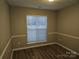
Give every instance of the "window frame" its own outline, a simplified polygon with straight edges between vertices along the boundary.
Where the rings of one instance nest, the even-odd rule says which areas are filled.
[[[48,38],[48,16],[46,15],[26,15],[26,22],[25,20],[26,26],[25,24],[26,28],[26,43],[29,44],[38,43],[47,42]],[[46,39],[43,41],[32,42],[28,42],[27,33],[27,17],[30,16],[46,16],[47,18],[47,19],[46,23],[47,21],[46,26],[47,26],[46,31]]]

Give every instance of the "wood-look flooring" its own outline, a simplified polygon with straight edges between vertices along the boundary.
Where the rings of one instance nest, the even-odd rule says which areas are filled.
[[[13,59],[79,59],[79,56],[72,54],[70,52],[63,48],[55,44],[51,45],[50,45],[39,47],[27,49],[16,51],[13,53]]]

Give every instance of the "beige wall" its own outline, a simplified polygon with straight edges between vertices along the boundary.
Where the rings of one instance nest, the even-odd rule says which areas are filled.
[[[58,26],[57,24],[58,28],[58,32],[69,34],[79,36],[79,5],[75,5],[64,9],[60,11],[59,10],[57,22]]]
[[[26,21],[25,23],[26,19],[26,16],[29,15],[41,15],[49,17],[48,18],[48,33],[51,33],[56,31],[56,15],[55,11],[48,10],[38,9],[30,8],[16,7],[12,7],[11,10],[11,16],[12,30],[12,35],[26,35]],[[13,39],[14,47],[19,47],[26,46],[26,38],[24,37],[22,38],[17,38]],[[53,38],[56,36],[52,34],[50,35],[48,35],[48,41],[46,42],[53,41],[55,40]],[[18,44],[19,41],[20,44]]]
[[[79,4],[76,4],[76,5],[69,7],[62,9],[64,10],[59,11],[58,16],[57,23],[57,27],[58,25],[57,30],[58,32],[67,34],[77,36],[79,37]],[[58,42],[74,50],[79,52],[79,39],[75,39],[64,36],[58,35]]]
[[[75,5],[64,9],[58,12],[58,15],[55,11],[47,10],[39,9],[29,8],[15,7],[11,7],[11,14],[10,16],[9,13],[9,7],[4,0],[0,0],[0,57],[6,45],[9,40],[11,34],[15,36],[18,35],[25,35],[26,33],[26,22],[25,22],[27,14],[28,15],[41,15],[48,16],[48,33],[56,32],[56,30],[61,33],[65,33],[70,35],[79,36],[79,25],[78,27],[79,23],[79,5]],[[48,35],[47,42],[44,42],[46,43],[51,42],[55,42],[56,36],[57,36],[58,41],[56,41],[64,45],[65,46],[66,46],[78,52],[79,52],[79,40],[77,39],[75,39],[61,35],[49,34]],[[28,45],[30,44],[26,44],[26,37],[16,37],[18,38],[14,38],[12,39],[13,47],[14,48],[20,48],[29,46],[36,45],[44,44],[44,43],[40,43],[32,44]],[[9,59],[10,54],[11,56],[11,51],[12,47],[11,42],[7,49],[3,58],[4,59]],[[10,35],[10,24],[11,26],[11,32],[12,32]],[[11,24],[10,21],[10,17],[11,15]]]
[[[29,15],[41,15],[49,17],[48,18],[48,32],[55,32],[56,28],[56,13],[54,11],[46,10],[37,9],[29,8],[16,7],[12,7],[11,9],[11,13],[12,25],[12,35],[19,35],[26,34],[26,21],[25,23],[26,19],[26,16]]]
[[[9,12],[9,8],[7,4],[4,0],[0,0],[0,55],[1,57],[3,50],[4,52],[4,48],[5,48],[7,43],[8,43],[10,35],[10,21]],[[7,57],[10,55],[6,54],[9,55],[4,59],[9,59]]]

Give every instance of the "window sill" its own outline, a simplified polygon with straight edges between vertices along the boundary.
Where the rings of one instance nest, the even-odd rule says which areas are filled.
[[[40,41],[38,42],[29,42],[31,43],[28,42],[27,44],[32,44],[37,43],[48,42],[46,41]]]

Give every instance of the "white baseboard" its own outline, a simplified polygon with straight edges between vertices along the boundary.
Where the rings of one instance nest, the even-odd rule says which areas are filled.
[[[9,38],[9,40],[4,49],[0,57],[0,59],[2,59],[10,43],[12,39],[13,38]]]
[[[10,59],[14,58],[13,57],[13,49],[11,55]]]
[[[14,51],[26,49],[38,47],[43,46],[54,44],[56,44],[64,48],[74,54],[79,55],[79,53],[78,53],[75,51],[59,43],[55,42],[51,43],[50,43],[38,45],[28,47],[18,48],[12,50]]]
[[[38,47],[43,46],[54,44],[56,44],[56,42],[52,42],[54,43],[49,43],[43,44],[32,46],[20,48],[13,49],[13,51],[21,50],[26,49]]]
[[[42,46],[54,44],[56,44],[63,47],[64,48],[68,50],[77,55],[79,55],[79,53],[75,52],[74,50],[70,49],[67,47],[63,46],[63,45],[56,42],[54,42],[52,43],[44,44],[38,45],[27,47],[20,48],[14,49],[13,50],[11,55],[11,59],[12,59],[13,51],[25,49],[37,47]],[[9,40],[1,55],[0,58],[1,59],[2,59],[6,51],[8,46],[9,46],[10,43],[13,38],[22,37],[26,36],[24,35],[14,35],[16,36],[12,36]],[[53,33],[48,33],[49,35],[53,34],[57,34],[62,35],[68,37],[74,38],[75,39],[79,39],[79,37],[74,36],[72,35],[60,33],[56,32],[51,32]]]
[[[75,51],[61,44],[56,42],[56,44],[64,48],[74,54],[79,55],[79,53],[78,53]]]

